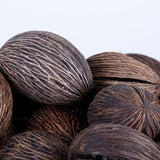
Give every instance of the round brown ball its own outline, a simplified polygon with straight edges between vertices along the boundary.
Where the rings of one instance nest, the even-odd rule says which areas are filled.
[[[129,127],[124,126],[115,124],[110,124],[102,123],[100,124],[92,125],[88,127],[75,136],[70,146],[69,151],[68,160],[70,160],[77,159],[75,160],[87,159],[108,160],[106,159],[115,160],[159,160],[160,158],[160,151],[156,143],[151,139],[145,135],[138,131]]]
[[[4,74],[9,77],[14,86],[18,89],[24,94],[30,98],[41,103],[53,105],[58,105],[69,104],[78,101],[82,100],[89,93],[93,86],[93,80],[91,72],[87,62],[85,58],[69,41],[65,39],[60,36],[50,32],[42,31],[29,31],[17,35],[8,40],[2,47],[0,50],[0,69],[3,70]]]
[[[65,144],[61,141],[48,133],[35,131],[34,132],[28,131],[27,132],[23,132],[16,135],[11,138],[5,145],[0,148],[0,158],[4,160],[9,160],[13,159],[20,160],[32,160],[30,159],[39,160],[65,160],[67,157],[67,148]]]
[[[102,89],[95,97],[92,103],[90,104],[88,112],[88,120],[89,124],[100,123],[109,123],[125,125],[131,127],[140,131],[152,138],[154,138],[159,134],[160,130],[160,106],[159,101],[155,95],[148,92],[142,89],[125,84],[120,83],[122,84],[111,85]]]
[[[10,124],[12,116],[13,108],[13,101],[11,89],[9,84],[2,74],[0,72],[0,138],[4,136],[6,133]]]

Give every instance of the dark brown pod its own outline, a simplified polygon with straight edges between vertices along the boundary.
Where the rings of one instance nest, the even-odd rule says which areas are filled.
[[[5,75],[9,77],[14,86],[18,89],[24,94],[30,98],[41,103],[53,105],[58,105],[69,104],[83,99],[89,93],[93,86],[93,80],[91,72],[87,62],[85,58],[70,42],[63,38],[55,34],[49,32],[41,31],[31,31],[22,33],[15,36],[6,42],[2,47],[0,51],[0,67],[3,71]]]
[[[23,132],[16,135],[11,138],[5,145],[0,148],[0,159],[7,160],[15,159],[16,160],[27,160],[31,159],[38,160],[65,160],[67,157],[67,146],[64,145],[64,143],[50,134],[48,133],[35,131],[33,132],[29,131],[27,132]]]
[[[0,72],[0,138],[4,136],[7,131],[11,121],[13,109],[13,102],[11,89],[8,83],[2,74]]]
[[[128,53],[127,55],[143,63],[147,65],[151,68],[160,76],[160,62],[157,60],[151,57],[141,54]]]
[[[95,94],[103,88],[111,84],[124,83],[125,83],[136,86],[136,87],[140,87],[147,90],[152,93],[159,89],[160,85],[160,78],[158,74],[151,68],[147,65],[137,60],[136,59],[124,54],[115,52],[103,52],[105,53],[96,54],[88,58],[87,61],[91,69],[93,75],[94,83],[94,90]]]
[[[129,127],[123,126],[121,125],[105,124],[101,123],[103,124],[92,125],[88,127],[75,136],[70,146],[68,160],[86,160],[90,159],[103,160],[159,160],[160,158],[160,151],[156,143],[151,139],[145,135],[138,131]]]
[[[111,85],[102,89],[94,98],[93,102],[90,104],[88,112],[88,120],[89,124],[100,123],[109,123],[125,125],[136,129],[148,135],[149,137],[154,138],[159,134],[160,130],[160,106],[158,100],[154,95],[142,89],[138,88],[125,84],[119,84],[115,85]]]
[[[83,129],[88,126],[87,119],[87,113],[85,113],[83,109],[78,107],[61,107],[49,106],[45,106],[41,108],[40,108],[34,113],[32,118],[29,120],[27,130],[32,130],[45,131],[50,133],[56,137],[57,137],[69,145],[71,142],[74,136]]]

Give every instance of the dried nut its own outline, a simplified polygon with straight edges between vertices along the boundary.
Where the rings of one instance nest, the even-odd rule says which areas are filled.
[[[103,124],[92,125],[88,127],[75,136],[70,146],[68,160],[90,160],[88,159],[105,160],[109,159],[112,160],[159,160],[160,158],[160,151],[156,143],[151,139],[145,135],[132,128],[120,125],[112,124],[106,124],[101,123]]]
[[[11,121],[13,109],[13,102],[11,89],[8,83],[2,74],[0,72],[0,138],[4,136],[6,133],[4,132],[7,132],[9,126]]]
[[[22,132],[12,137],[5,145],[0,148],[0,159],[7,160],[15,159],[16,160],[34,159],[35,160],[62,160],[67,158],[67,149],[65,145],[58,139],[48,133],[35,131],[33,132],[29,131],[27,132]]]
[[[142,89],[138,88],[125,84],[119,83],[121,84],[111,85],[102,89],[94,98],[93,102],[90,104],[88,112],[88,120],[89,124],[100,123],[109,123],[125,125],[136,129],[142,132],[152,138],[154,138],[159,134],[160,130],[160,106],[158,102],[158,101],[154,95]]]
[[[151,68],[160,76],[160,62],[157,60],[148,56],[140,54],[136,54],[131,53],[127,54],[127,55],[147,65]]]
[[[33,116],[28,123],[28,125],[27,130],[31,130],[46,131],[57,137],[69,145],[70,145],[71,142],[73,138],[78,132],[86,127],[87,127],[88,123],[87,122],[87,112],[85,115],[82,109],[77,107],[65,107],[46,106],[42,107],[44,108],[39,108],[33,115]]]
[[[105,52],[103,53],[97,54],[90,57],[87,60],[92,72],[94,81],[94,90],[95,94],[103,88],[108,85],[113,84],[121,83],[121,82],[129,84],[146,89],[147,90],[152,93],[156,91],[160,86],[160,76],[151,68],[147,65],[127,55],[121,53],[113,52]]]
[[[58,105],[69,104],[83,99],[89,93],[93,86],[93,80],[91,72],[87,62],[85,58],[70,42],[63,38],[55,34],[49,32],[41,31],[29,31],[15,36],[6,42],[2,47],[0,51],[0,67],[5,74],[18,89],[24,94],[30,98],[41,103],[49,104],[54,105]]]

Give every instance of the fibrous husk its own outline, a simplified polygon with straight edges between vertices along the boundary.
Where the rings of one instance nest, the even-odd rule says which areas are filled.
[[[40,132],[36,131],[30,132],[32,131],[28,131],[26,132],[22,132],[12,137],[5,145],[0,148],[0,159],[7,160],[26,160],[30,159],[39,160],[63,160],[67,159],[67,147],[62,141],[50,134],[45,132]]]
[[[106,159],[115,160],[159,160],[160,158],[160,151],[156,143],[151,139],[145,135],[138,131],[129,127],[124,126],[120,125],[112,124],[101,123],[101,124],[92,125],[88,127],[75,136],[73,140],[69,149],[69,153],[68,160],[74,160],[72,159],[81,160],[93,159],[102,160],[108,160]]]
[[[59,105],[70,104],[75,102],[80,101],[86,97],[93,88],[93,78],[89,67],[84,56],[67,40],[53,33],[44,31],[29,31],[17,35],[8,40],[2,47],[0,50],[0,68],[3,72],[11,81],[15,87],[22,93],[28,97],[32,99],[41,103],[52,105]]]
[[[151,57],[141,54],[132,53],[128,53],[127,55],[143,63],[147,65],[151,68],[160,76],[160,61],[157,60]]]
[[[103,52],[105,53],[96,54],[88,58],[87,61],[91,69],[94,81],[94,90],[95,94],[99,91],[106,86],[111,85],[109,84],[125,83],[139,87],[140,87],[147,90],[152,93],[160,89],[160,77],[156,72],[156,71],[149,66],[144,63],[143,63],[136,59],[122,53],[112,52]]]
[[[88,114],[88,120],[89,124],[100,123],[109,123],[125,125],[131,127],[140,131],[147,135],[151,138],[155,138],[160,132],[160,109],[159,100],[156,95],[150,93],[140,88],[139,88],[125,84],[119,83],[121,84],[111,85],[102,89],[94,98],[92,102],[89,107]]]
[[[0,138],[4,136],[6,133],[11,122],[12,115],[13,109],[13,103],[12,94],[10,86],[7,81],[1,73],[0,74]]]
[[[45,106],[41,108],[40,108],[34,113],[32,117],[29,121],[27,126],[27,130],[34,130],[45,131],[50,133],[56,137],[60,138],[61,140],[69,145],[71,142],[74,136],[83,129],[88,126],[87,119],[87,110],[82,107],[77,107],[73,106],[68,107],[64,106],[65,107],[55,106]]]

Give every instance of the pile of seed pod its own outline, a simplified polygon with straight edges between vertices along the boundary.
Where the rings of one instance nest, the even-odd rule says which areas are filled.
[[[0,129],[0,159],[7,160],[15,159],[18,160],[38,159],[45,160],[124,160],[160,160],[160,62],[150,57],[140,54],[126,54],[114,52],[107,52],[96,54],[86,59],[81,52],[66,39],[53,33],[44,31],[28,31],[17,35],[8,40],[0,49]]]

